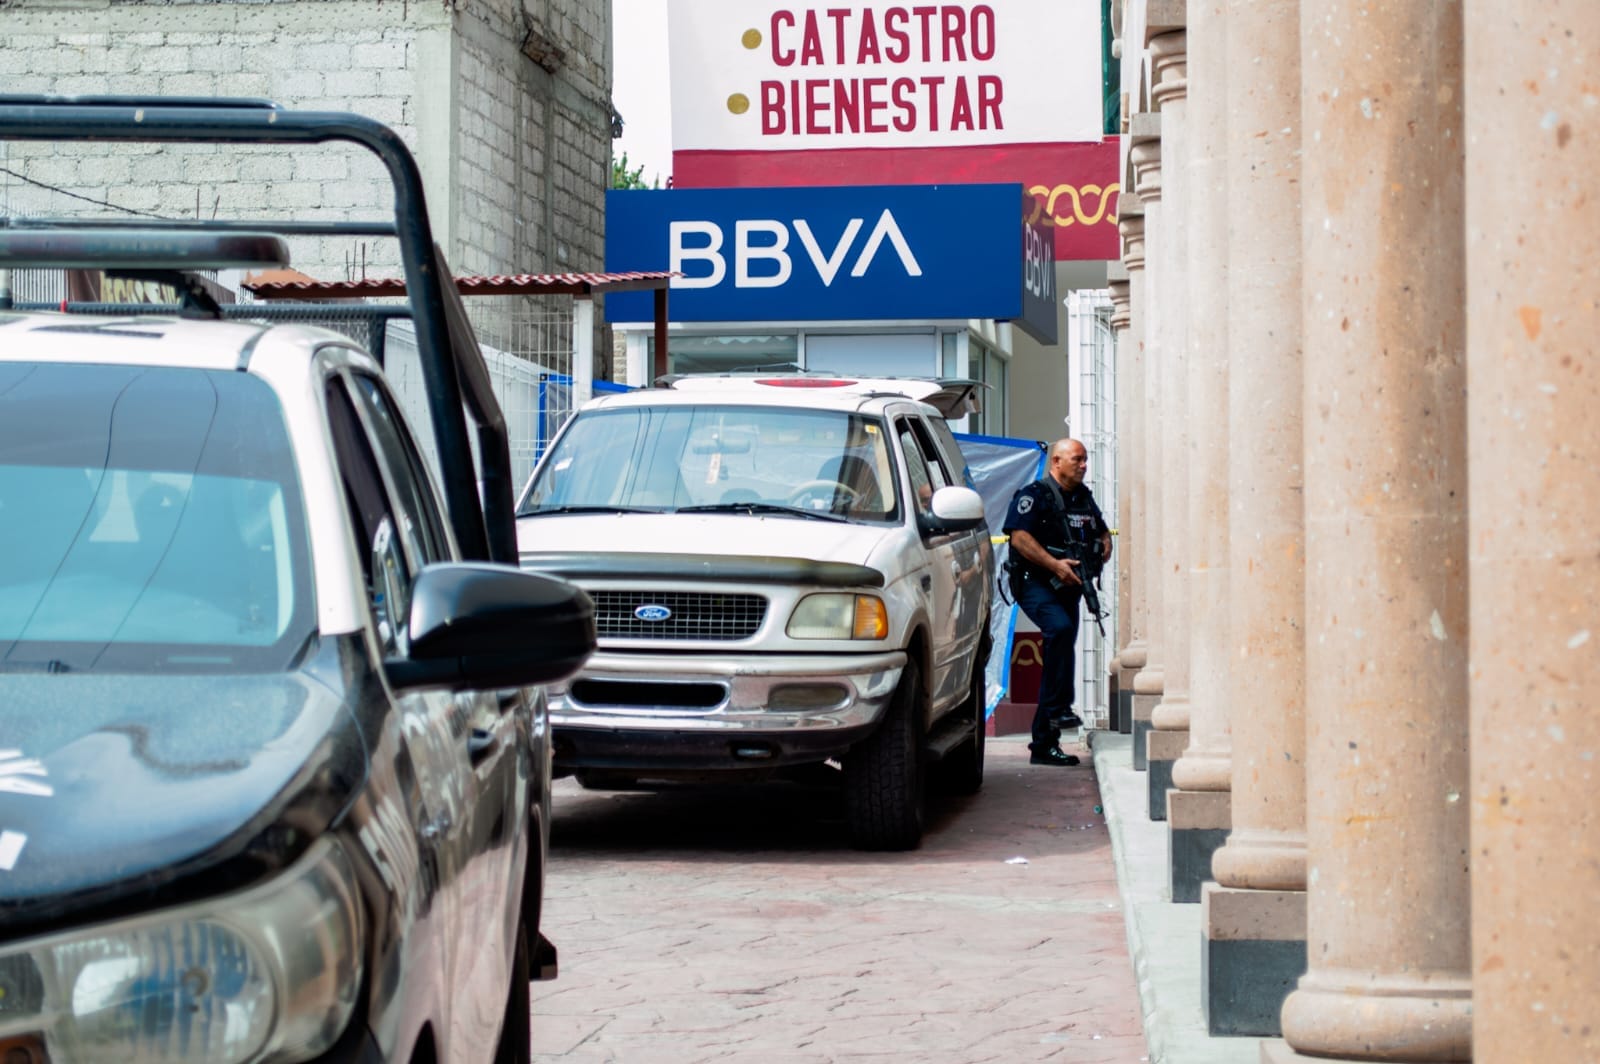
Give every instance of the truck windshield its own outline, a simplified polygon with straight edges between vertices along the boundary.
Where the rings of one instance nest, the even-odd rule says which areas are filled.
[[[700,406],[634,407],[586,412],[578,416],[536,472],[519,507],[519,516],[594,510],[794,513],[875,522],[897,520],[899,503],[894,467],[885,429],[879,420],[850,413],[774,407],[706,404]]]
[[[295,467],[281,407],[267,384],[242,372],[0,361],[0,671],[271,671],[288,667],[315,627],[306,534]]]

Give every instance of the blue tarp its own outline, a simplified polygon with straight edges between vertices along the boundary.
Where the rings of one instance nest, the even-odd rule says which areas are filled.
[[[571,388],[572,376],[563,374],[541,373],[538,389],[538,436],[535,447],[534,459],[536,463],[559,430],[573,413]],[[596,379],[591,384],[593,395],[631,391],[627,385]]]
[[[955,434],[966,461],[976,489],[983,499],[986,517],[993,541],[997,575],[1002,572],[1009,548],[1001,531],[1011,499],[1017,490],[1045,474],[1046,445],[1036,441],[981,435]],[[1008,692],[1017,606],[1004,603],[996,586],[990,625],[992,648],[986,678],[987,713],[991,713]]]

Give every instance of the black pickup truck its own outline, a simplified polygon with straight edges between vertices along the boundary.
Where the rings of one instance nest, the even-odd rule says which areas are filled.
[[[81,1062],[524,1061],[530,1057],[529,977],[554,974],[555,952],[538,930],[549,815],[550,744],[543,684],[572,674],[595,647],[592,603],[573,585],[517,569],[504,425],[446,270],[431,240],[415,165],[392,131],[354,115],[295,112],[257,101],[0,98],[0,138],[305,143],[344,139],[379,153],[396,181],[396,220],[381,233],[399,239],[424,366],[439,464],[432,472],[374,357],[342,332],[257,319],[257,307],[219,308],[189,271],[285,264],[286,236],[339,228],[278,221],[226,226],[0,220],[0,268],[96,267],[169,284],[181,301],[173,307],[0,307],[0,1061],[10,1064]]]

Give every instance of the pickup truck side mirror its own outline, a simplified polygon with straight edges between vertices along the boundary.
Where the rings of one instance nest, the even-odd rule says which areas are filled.
[[[983,526],[985,515],[981,496],[974,489],[958,486],[948,486],[935,491],[930,501],[930,513],[919,514],[917,521],[919,530],[925,534],[941,534],[966,531]]]
[[[386,661],[385,671],[395,689],[447,688],[452,690],[501,688],[548,683],[574,675],[596,648],[593,602],[583,590],[563,580],[499,564],[471,562],[425,566],[413,585],[408,619],[409,653]]]

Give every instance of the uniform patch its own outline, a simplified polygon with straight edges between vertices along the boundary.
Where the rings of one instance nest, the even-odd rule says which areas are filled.
[[[1017,502],[1017,510],[1019,514],[1025,514],[1031,511],[1034,501],[1032,497],[1024,495]]]

